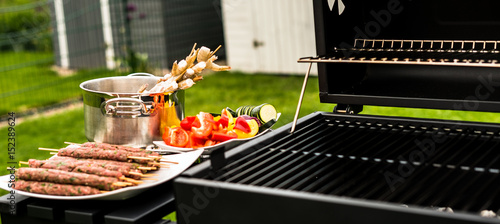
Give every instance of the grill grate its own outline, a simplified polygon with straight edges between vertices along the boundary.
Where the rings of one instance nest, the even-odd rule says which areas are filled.
[[[298,62],[310,63],[315,62],[322,63],[326,62],[331,63],[364,63],[387,64],[406,64],[429,65],[463,66],[486,67],[500,67],[500,62],[499,51],[500,41],[483,41],[437,40],[395,40],[373,39],[356,39],[353,48],[345,49],[341,48],[337,48],[327,56],[319,57],[307,57],[299,59]]]
[[[446,127],[424,123],[413,124],[409,123],[392,123],[388,121],[379,121],[333,116],[326,114],[296,131],[225,166],[217,175],[203,178],[219,181],[290,190],[391,202],[409,206],[438,207],[449,207],[455,210],[478,212],[486,209],[496,211],[500,209],[500,196],[497,187],[500,183],[500,154],[497,150],[500,140],[498,132],[479,131],[460,126]]]

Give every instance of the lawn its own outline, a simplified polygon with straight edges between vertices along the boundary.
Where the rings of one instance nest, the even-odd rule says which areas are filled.
[[[0,104],[0,114],[5,114],[11,111],[21,112],[31,108],[50,105],[70,98],[78,97],[81,93],[78,85],[85,80],[119,74],[115,72],[103,69],[93,70],[90,71],[86,70],[79,71],[70,76],[61,76],[51,69],[53,62],[53,57],[52,53],[15,52],[2,52],[0,55],[1,66],[0,67],[0,100],[2,100],[2,104]]]
[[[262,103],[272,103],[282,114],[279,121],[274,128],[290,123],[293,119],[303,79],[301,76],[287,76],[260,74],[248,74],[236,72],[221,72],[208,75],[201,81],[186,91],[185,100],[185,115],[195,115],[200,111],[219,112],[226,107],[236,108],[243,105],[258,105]],[[37,147],[56,148],[65,147],[64,142],[85,142],[83,108],[80,106],[75,109],[67,110],[61,113],[16,123],[15,127],[16,139],[16,149],[14,161],[26,161],[31,158],[36,159],[44,159],[51,156],[47,151],[40,151]],[[419,117],[490,122],[500,123],[500,117],[493,113],[466,112],[435,110],[377,107],[366,107],[362,114],[367,114],[391,116]],[[301,109],[300,117],[316,111],[332,111],[334,105],[320,103],[318,93],[318,77],[310,77]],[[78,84],[86,78],[90,79],[96,77],[91,75],[75,79],[69,91],[79,92]],[[8,165],[7,150],[0,157],[0,164]],[[7,145],[8,135],[0,139],[2,145]],[[0,128],[0,133],[8,133],[7,127]],[[0,170],[0,176],[9,173],[5,170]],[[6,194],[6,191],[0,190],[0,195]],[[17,112],[15,108],[9,111]]]
[[[303,79],[299,76],[283,76],[260,74],[247,74],[235,72],[221,72],[205,76],[204,80],[187,90],[185,96],[185,115],[194,115],[201,111],[212,112],[219,112],[226,107],[236,108],[243,105],[258,105],[262,103],[272,103],[282,115],[274,128],[290,123],[293,119]],[[38,150],[38,147],[57,148],[65,146],[64,141],[77,142],[86,142],[84,130],[83,109],[79,106],[77,109],[69,110],[59,114],[26,121],[22,123],[16,123],[15,129],[16,135],[16,156],[15,161],[26,161],[30,158],[41,159],[49,157],[47,152]],[[390,116],[421,117],[443,119],[463,120],[500,123],[500,117],[493,113],[466,112],[399,108],[373,107],[366,107],[362,114],[368,114]],[[310,77],[301,109],[300,117],[315,111],[332,111],[334,104],[320,104],[318,94],[318,81],[317,77]],[[0,164],[7,164],[7,153],[3,153],[0,159]],[[0,140],[2,145],[7,145],[7,135]],[[7,126],[0,129],[1,133],[7,133]],[[7,174],[6,170],[0,170],[0,174]],[[75,83],[73,88],[78,90],[78,83]]]

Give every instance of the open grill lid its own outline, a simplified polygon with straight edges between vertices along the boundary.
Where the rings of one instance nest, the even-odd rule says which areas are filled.
[[[317,51],[319,56],[302,58],[297,62],[318,64],[320,96],[321,102],[343,105],[369,105],[456,110],[500,112],[500,62],[500,15],[491,10],[500,6],[500,2],[481,0],[471,5],[464,1],[447,1],[363,0],[335,1],[333,6],[326,0],[314,0],[314,5]],[[344,10],[336,10],[339,6]]]

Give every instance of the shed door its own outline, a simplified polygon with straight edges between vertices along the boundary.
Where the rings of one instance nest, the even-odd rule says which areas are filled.
[[[257,72],[287,74],[304,74],[307,68],[307,64],[300,64],[296,62],[300,57],[316,55],[315,46],[314,23],[312,1],[294,0],[254,0],[250,1],[238,0],[223,0],[222,3],[225,38],[227,53],[228,64],[235,70],[240,70],[246,72]],[[313,66],[312,74],[317,74],[316,66]]]

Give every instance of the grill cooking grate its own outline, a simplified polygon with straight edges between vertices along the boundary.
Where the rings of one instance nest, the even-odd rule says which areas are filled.
[[[364,63],[387,64],[408,64],[431,65],[463,66],[486,67],[500,67],[500,60],[499,53],[500,41],[469,41],[447,40],[392,40],[370,39],[356,39],[353,48],[346,49],[342,48],[337,48],[328,55],[320,57],[307,57],[299,59],[298,62],[305,62],[310,63],[314,62],[321,63]]]
[[[475,213],[484,210],[498,211],[500,207],[500,197],[498,187],[500,183],[500,154],[497,149],[500,142],[500,136],[497,131],[493,132],[479,131],[457,125],[452,127],[422,123],[393,123],[385,120],[377,122],[366,119],[324,115],[316,120],[290,134],[231,163],[222,168],[218,175],[204,178],[234,183],[324,194],[391,202],[410,206],[415,205],[425,207],[449,207],[455,210],[466,211]]]

